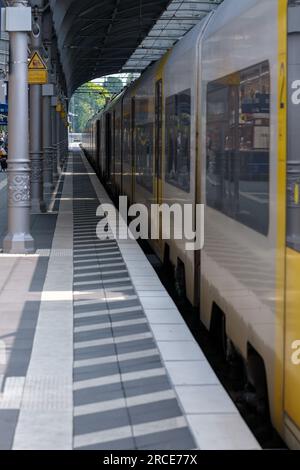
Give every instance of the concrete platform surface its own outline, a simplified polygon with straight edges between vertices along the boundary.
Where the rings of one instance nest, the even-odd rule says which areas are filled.
[[[53,212],[35,217],[32,223],[32,230],[38,242],[37,254],[30,256],[0,256],[0,449],[171,449],[260,449],[258,444],[218,380],[171,299],[136,241],[132,240],[99,240],[96,235],[96,226],[100,219],[95,215],[99,204],[111,201],[89,164],[79,150],[73,150],[57,190],[57,196],[51,206]],[[0,207],[1,219],[5,218],[5,207]],[[1,193],[6,191],[3,183]]]

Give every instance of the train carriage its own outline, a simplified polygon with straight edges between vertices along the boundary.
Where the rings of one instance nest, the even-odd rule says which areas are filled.
[[[253,386],[257,407],[267,402],[273,424],[291,448],[300,448],[300,354],[296,354],[300,343],[300,197],[299,154],[300,82],[299,54],[300,46],[300,6],[297,0],[224,0],[217,10],[196,26],[160,61],[150,67],[134,85],[109,104],[102,114],[95,118],[93,140],[97,142],[97,121],[101,121],[101,141],[97,166],[91,146],[85,148],[100,176],[109,181],[116,194],[126,194],[130,201],[149,205],[153,203],[205,204],[205,243],[202,252],[187,252],[183,242],[175,239],[149,241],[162,261],[168,257],[174,266],[177,278],[192,305],[199,306],[201,320],[208,329],[216,332],[227,355],[233,352],[243,358],[248,382]]]

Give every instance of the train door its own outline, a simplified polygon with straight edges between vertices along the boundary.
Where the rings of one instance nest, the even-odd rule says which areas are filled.
[[[299,127],[300,115],[300,5],[290,1],[288,16],[288,124],[287,179],[287,237],[286,270],[285,353],[284,399],[285,423],[289,434],[300,443],[300,321],[300,155],[299,151],[300,145]]]
[[[135,133],[136,111],[136,105],[135,98],[134,96],[131,100],[131,172],[132,176],[131,193],[131,201],[132,205],[134,203],[135,195],[135,176],[136,178],[135,172],[136,174],[135,165],[135,148],[136,150],[135,141]]]
[[[96,166],[98,174],[99,174],[101,166],[100,157],[100,150],[101,126],[101,122],[102,121],[98,120],[96,126],[96,135],[97,133],[96,142]]]
[[[116,180],[116,112],[114,109],[112,119],[112,166],[111,177],[111,181],[114,186],[113,191],[115,194],[116,186],[115,188]]]
[[[124,117],[124,98],[122,98],[121,103],[121,121],[120,126],[121,124],[120,134],[121,132],[120,139],[120,161],[121,159],[120,166],[121,169],[120,174],[120,193],[122,196],[123,192],[123,156],[124,136],[124,121],[123,123]]]
[[[107,113],[105,117],[105,147],[106,161],[105,176],[106,180],[110,180],[111,170],[112,148],[112,138],[111,121],[111,117],[110,113]]]
[[[155,89],[155,139],[154,178],[154,203],[160,205],[162,202],[162,136],[163,114],[163,100],[162,79],[156,80]],[[159,229],[159,239],[157,242],[160,249],[162,248],[161,223],[161,214],[159,214],[160,220],[157,221]]]
[[[161,191],[161,184],[162,162],[162,80],[157,80],[155,87],[155,186],[155,203],[160,205],[162,196]]]

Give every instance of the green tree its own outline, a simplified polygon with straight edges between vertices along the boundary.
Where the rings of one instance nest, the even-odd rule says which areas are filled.
[[[107,100],[111,95],[106,88],[96,83],[89,82],[77,89],[72,98],[70,105],[71,125],[71,129],[73,132],[80,133],[84,132],[88,121],[105,106]]]
[[[112,95],[120,93],[124,87],[123,83],[121,79],[117,77],[116,77],[111,76],[107,77],[104,83],[104,86]]]

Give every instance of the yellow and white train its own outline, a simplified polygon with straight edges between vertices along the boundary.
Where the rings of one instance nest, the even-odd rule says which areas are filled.
[[[249,379],[257,391],[258,401],[267,390],[271,421],[290,448],[300,448],[300,153],[300,0],[224,0],[221,6],[195,27],[165,56],[146,70],[140,79],[114,100],[90,123],[83,144],[100,177],[105,180],[115,194],[127,195],[131,203],[205,204],[205,243],[202,252],[185,251],[183,242],[160,240],[150,242],[161,260],[168,258],[175,267],[178,279],[184,281],[186,296],[192,304],[199,307],[201,319],[208,329],[217,327],[243,358]]]

